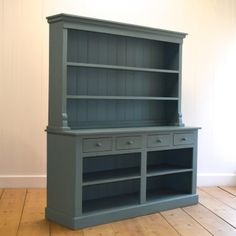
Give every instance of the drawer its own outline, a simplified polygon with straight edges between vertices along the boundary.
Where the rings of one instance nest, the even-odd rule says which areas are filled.
[[[147,147],[158,147],[167,146],[171,145],[171,135],[169,134],[161,134],[159,135],[149,135],[147,138]]]
[[[194,134],[192,133],[183,133],[179,134],[174,134],[174,145],[182,145],[193,144],[194,142]]]
[[[140,136],[132,136],[128,137],[118,137],[116,140],[116,147],[118,150],[131,149],[135,149],[142,148],[142,137]]]
[[[88,138],[83,140],[83,152],[92,152],[107,151],[111,151],[112,149],[112,138]]]

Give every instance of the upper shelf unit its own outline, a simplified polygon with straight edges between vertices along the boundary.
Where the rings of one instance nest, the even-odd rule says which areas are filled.
[[[78,66],[102,68],[114,69],[147,71],[158,72],[177,73],[179,69],[179,44],[175,43],[165,42],[132,37],[101,33],[78,30],[68,30],[68,38],[67,61],[69,66]]]
[[[181,78],[182,42],[186,34],[182,33],[139,26],[61,14],[48,19],[50,26],[50,73],[49,96],[49,129],[57,130],[100,128],[107,128],[161,126],[182,126],[181,103]]]

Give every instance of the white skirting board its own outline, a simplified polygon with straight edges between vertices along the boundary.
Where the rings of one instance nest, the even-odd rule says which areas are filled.
[[[46,186],[46,175],[0,175],[0,188],[45,188]],[[236,186],[236,174],[234,173],[198,173],[197,178],[197,186],[228,186]]]
[[[45,188],[46,186],[46,175],[0,175],[0,188]]]
[[[236,174],[234,173],[198,173],[197,176],[197,186],[201,187],[202,186],[236,186]]]

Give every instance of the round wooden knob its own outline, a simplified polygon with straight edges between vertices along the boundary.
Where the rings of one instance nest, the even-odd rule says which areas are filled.
[[[97,148],[98,147],[101,147],[103,145],[101,144],[103,143],[100,142],[96,143]]]
[[[132,145],[134,142],[131,140],[127,142],[127,144]]]

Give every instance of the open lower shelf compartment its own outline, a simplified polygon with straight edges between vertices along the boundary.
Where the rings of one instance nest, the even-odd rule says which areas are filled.
[[[111,183],[102,184],[87,186],[83,186],[83,204],[82,209],[83,213],[89,213],[94,212],[105,211],[110,209],[121,208],[129,206],[136,205],[140,203],[140,179],[136,179],[134,180],[130,180]]]
[[[151,151],[147,153],[147,176],[154,176],[170,174],[193,171],[192,170],[193,166],[193,158],[192,160],[193,153],[193,149],[191,148],[186,148],[182,149],[171,150],[155,151]]]
[[[143,196],[147,196],[142,198],[144,204],[152,201],[156,202],[164,200],[164,199],[169,200],[190,195],[192,192],[192,167],[193,165],[192,160],[193,148],[183,148],[174,150],[151,151],[147,153],[147,174],[145,178],[141,176],[141,158],[140,153],[135,153],[90,157],[85,157],[83,163],[83,204],[82,208],[84,214],[89,214],[93,212],[99,212],[132,206],[139,205],[141,204],[141,191],[143,191]],[[141,186],[141,178],[146,181],[146,185]]]
[[[147,194],[146,196],[147,202],[152,201],[159,201],[165,199],[171,199],[176,197],[180,197],[192,193],[192,172],[188,172],[184,173],[178,173],[160,176],[150,177],[147,178]]]
[[[141,158],[140,153],[131,153],[129,154],[111,155],[91,157],[85,157],[83,161],[83,185],[89,185],[110,182],[115,182],[123,180],[127,180],[131,179],[140,178]]]

